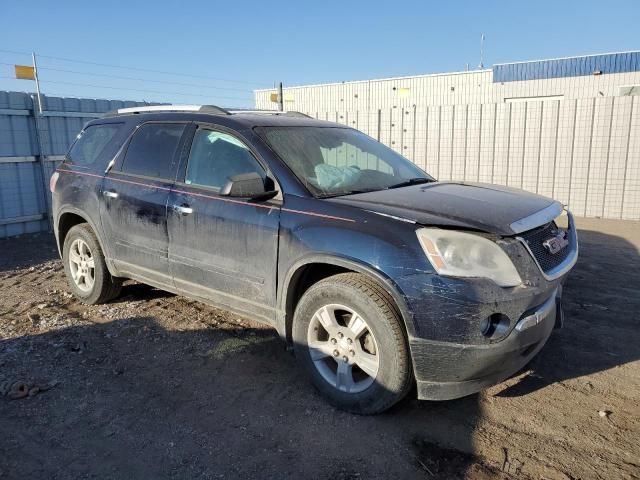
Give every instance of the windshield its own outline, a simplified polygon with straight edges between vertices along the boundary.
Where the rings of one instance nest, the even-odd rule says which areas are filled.
[[[314,195],[322,197],[336,196],[399,187],[416,183],[423,183],[435,180],[408,160],[370,137],[356,130],[347,128],[307,127],[261,127],[257,131]]]

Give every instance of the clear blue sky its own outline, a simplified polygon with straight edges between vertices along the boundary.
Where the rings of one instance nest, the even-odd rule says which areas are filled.
[[[617,1],[460,1],[456,2],[340,1],[167,1],[5,1],[0,8],[0,82],[0,90],[33,91],[32,82],[12,80],[14,63],[30,64],[30,56],[11,52],[38,52],[43,92],[99,98],[121,98],[252,106],[252,88],[272,87],[277,80],[292,85],[464,70],[467,63],[473,68],[479,64],[479,33],[486,33],[485,66],[503,62],[640,49],[640,0]],[[72,62],[53,57],[185,74],[191,77]],[[137,80],[112,78],[116,76],[130,77]]]

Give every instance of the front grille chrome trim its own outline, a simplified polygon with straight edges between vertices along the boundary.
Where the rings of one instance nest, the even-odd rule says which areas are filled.
[[[577,262],[579,249],[577,233],[573,216],[568,210],[567,212],[568,222],[569,246],[570,250],[565,260],[553,268],[545,272],[533,253],[526,240],[519,236],[514,237],[522,243],[546,280],[551,281],[560,277],[569,271],[575,264]]]
[[[514,234],[519,234],[550,222],[559,216],[564,209],[563,205],[559,202],[555,201],[552,204],[537,212],[531,215],[516,221],[510,224],[510,228]]]

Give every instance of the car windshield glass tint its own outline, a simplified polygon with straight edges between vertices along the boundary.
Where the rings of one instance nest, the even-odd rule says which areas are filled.
[[[434,181],[431,177],[411,162],[394,151],[357,130],[346,128],[316,127],[261,127],[257,131],[313,194],[320,197],[344,195],[368,191],[380,190],[405,184],[409,185],[423,181]]]

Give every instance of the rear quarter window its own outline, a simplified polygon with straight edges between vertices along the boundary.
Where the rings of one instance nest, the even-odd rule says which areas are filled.
[[[123,124],[101,124],[87,127],[81,133],[67,155],[67,161],[74,165],[85,167],[91,169],[104,169],[110,158],[116,151],[118,147],[113,141]]]

